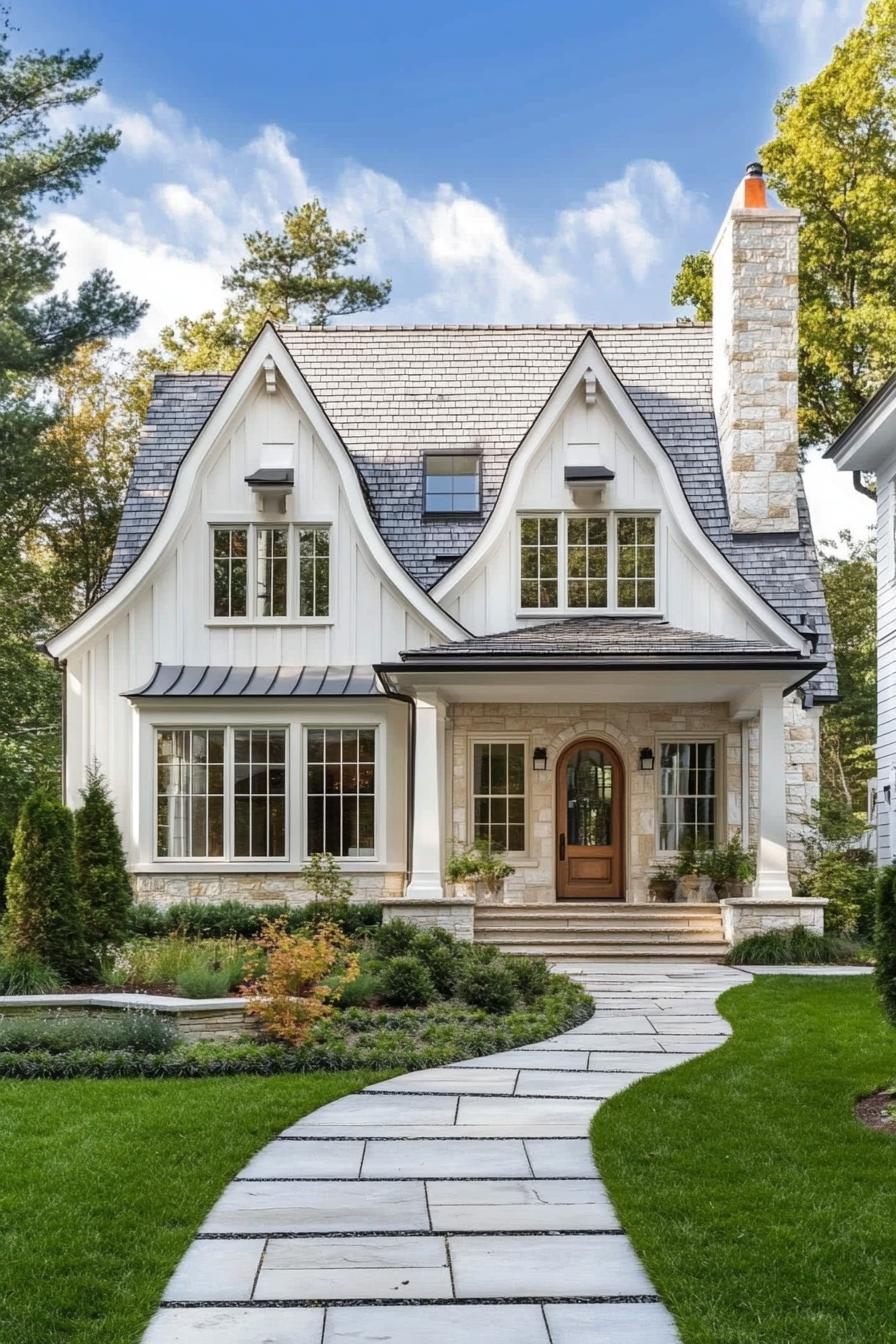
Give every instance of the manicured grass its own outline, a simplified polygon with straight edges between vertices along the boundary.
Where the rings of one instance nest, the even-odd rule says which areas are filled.
[[[341,1074],[162,1081],[0,1082],[0,1339],[9,1344],[137,1344],[169,1276],[218,1194],[255,1151],[290,1123],[325,1103],[369,1084],[383,1074]]]
[[[861,1127],[853,1117],[854,1101],[896,1078],[896,1031],[884,1024],[869,978],[759,977],[749,986],[727,992],[719,1008],[734,1026],[734,1037],[721,1048],[670,1073],[649,1078],[605,1104],[594,1119],[593,1138],[598,1165],[621,1218],[657,1288],[675,1314],[685,1344],[890,1344],[896,1339],[896,1139]]]

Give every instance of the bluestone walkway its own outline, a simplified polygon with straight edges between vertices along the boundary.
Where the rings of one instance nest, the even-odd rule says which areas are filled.
[[[583,963],[562,968],[580,980],[596,1000],[595,1016],[570,1032],[525,1048],[401,1076],[326,1105],[286,1130],[258,1154],[224,1192],[173,1276],[143,1344],[546,1344],[672,1344],[680,1338],[618,1221],[593,1163],[587,1131],[600,1102],[644,1076],[661,1071],[722,1044],[730,1029],[714,1008],[717,995],[750,976],[718,965]]]

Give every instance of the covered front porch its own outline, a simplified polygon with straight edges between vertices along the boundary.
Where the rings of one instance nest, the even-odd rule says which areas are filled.
[[[817,664],[804,653],[707,638],[713,649],[648,649],[627,659],[550,657],[537,660],[490,656],[449,659],[421,654],[379,671],[391,686],[414,701],[412,856],[405,902],[454,904],[458,895],[444,877],[447,857],[481,838],[502,849],[513,869],[498,899],[507,908],[602,903],[647,906],[649,881],[658,866],[674,864],[683,845],[723,845],[736,833],[757,854],[752,899],[768,903],[791,900],[790,870],[799,848],[795,817],[808,811],[804,788],[787,799],[797,774],[794,759],[814,722],[793,692]],[[811,769],[803,782],[812,789]]]

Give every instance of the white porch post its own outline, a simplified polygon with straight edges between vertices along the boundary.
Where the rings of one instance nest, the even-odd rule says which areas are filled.
[[[753,897],[763,900],[778,900],[792,896],[788,873],[785,767],[784,703],[780,687],[762,686],[759,719],[759,807],[757,844],[757,872]]]
[[[445,716],[444,706],[436,697],[426,700],[416,697],[412,855],[412,870],[406,891],[406,898],[421,900],[445,899],[442,879],[443,857],[443,799]]]

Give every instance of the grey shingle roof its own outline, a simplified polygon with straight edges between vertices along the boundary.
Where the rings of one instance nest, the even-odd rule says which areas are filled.
[[[628,657],[664,658],[739,657],[748,660],[788,655],[791,651],[765,641],[731,639],[677,628],[657,618],[583,617],[549,621],[526,627],[408,651],[402,654],[403,661],[438,659],[493,658],[539,656],[599,658]]]
[[[731,534],[711,394],[711,329],[707,324],[650,326],[386,327],[281,328],[280,336],[347,447],[360,474],[378,527],[399,562],[428,590],[473,543],[493,507],[511,456],[590,330],[629,396],[672,460],[694,514],[710,539],[772,607],[794,625],[805,612],[819,627],[819,652],[831,661],[812,683],[817,694],[836,693],[830,632],[806,502],[800,491],[800,534],[736,538]],[[145,544],[159,520],[177,466],[228,381],[216,375],[159,376],[131,483],[107,586],[119,579]],[[428,520],[423,517],[422,454],[436,446],[482,452],[483,519]]]

